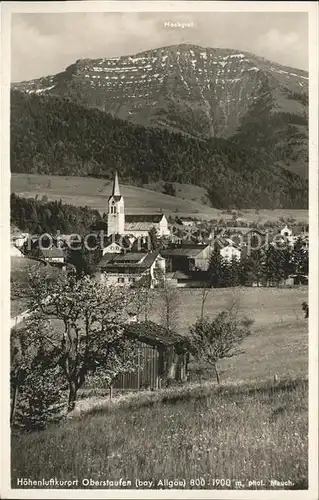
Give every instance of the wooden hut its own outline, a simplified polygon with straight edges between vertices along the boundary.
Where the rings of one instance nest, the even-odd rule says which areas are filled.
[[[134,389],[138,390],[144,388],[156,389],[168,385],[174,381],[181,381],[186,379],[188,374],[188,365],[189,359],[187,338],[150,321],[136,322],[128,324],[125,331],[125,335],[129,338],[137,340],[142,344],[138,354],[140,363],[142,367],[132,373],[122,374],[117,378],[113,386],[116,389]]]

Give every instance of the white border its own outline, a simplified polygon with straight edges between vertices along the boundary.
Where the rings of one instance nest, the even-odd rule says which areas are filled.
[[[318,337],[318,15],[319,11],[317,2],[261,2],[227,1],[223,2],[201,1],[174,2],[160,1],[132,1],[73,1],[71,2],[2,2],[0,6],[1,12],[1,90],[0,98],[1,106],[1,167],[0,172],[1,204],[1,236],[0,255],[1,283],[10,284],[10,259],[5,242],[9,242],[10,157],[9,126],[10,82],[10,35],[11,13],[123,12],[287,12],[309,12],[309,108],[310,116],[309,145],[309,229],[310,239],[309,328],[309,491],[246,491],[234,491],[164,490],[160,491],[146,490],[84,490],[10,489],[10,446],[9,417],[9,335],[9,294],[1,295],[2,330],[1,341],[1,412],[0,417],[1,456],[0,467],[1,487],[0,494],[1,498],[46,498],[50,499],[61,498],[139,498],[144,499],[177,498],[190,499],[195,498],[246,499],[305,499],[314,500],[318,498]],[[9,287],[4,286],[4,290],[8,291]]]

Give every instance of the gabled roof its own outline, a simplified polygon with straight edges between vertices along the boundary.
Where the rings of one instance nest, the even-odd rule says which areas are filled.
[[[166,347],[173,346],[179,344],[187,343],[187,338],[172,331],[167,329],[162,326],[151,321],[145,321],[141,322],[132,323],[128,324],[125,329],[125,336],[135,339],[139,341],[155,347],[159,347],[161,346]]]
[[[64,258],[65,256],[65,255],[62,249],[56,247],[53,247],[49,248],[45,248],[41,250],[42,254],[44,258]]]
[[[251,232],[252,233],[257,233],[263,235],[267,234],[263,231],[257,228],[247,227],[227,227],[226,230],[226,232],[240,233],[244,235],[245,235]]]
[[[236,249],[238,249],[238,244],[234,241],[224,236],[217,236],[214,242],[214,244],[216,244],[218,245],[220,249],[231,246]]]
[[[154,225],[154,223],[150,222],[135,222],[127,223],[126,221],[125,226],[125,232],[129,234],[131,230],[133,232],[139,231],[148,232],[149,232]]]
[[[161,254],[165,257],[175,256],[178,257],[195,257],[210,245],[194,245],[192,246],[183,246],[176,248],[172,248],[166,249],[161,251]]]
[[[141,214],[125,215],[125,222],[128,223],[148,222],[149,223],[159,223],[162,219],[164,215],[163,213],[161,214]]]
[[[147,253],[139,252],[128,252],[124,254],[110,253],[104,255],[101,260],[99,264],[99,268],[114,268],[112,267],[121,268],[134,268],[147,269],[152,265],[159,254],[159,251],[156,251]]]
[[[113,243],[114,243],[120,246],[121,248],[126,249],[131,247],[131,243],[127,235],[113,234],[109,236],[104,238],[104,243],[103,241],[104,248],[107,247]]]

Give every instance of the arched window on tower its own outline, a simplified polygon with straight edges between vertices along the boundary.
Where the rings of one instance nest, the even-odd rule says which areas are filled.
[[[116,208],[115,203],[113,200],[111,207],[111,214],[115,214],[116,212]]]

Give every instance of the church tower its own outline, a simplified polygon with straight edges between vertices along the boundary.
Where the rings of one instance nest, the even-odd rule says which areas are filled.
[[[124,199],[120,192],[117,172],[116,172],[111,196],[109,197],[108,204],[107,227],[107,236],[115,234],[125,235],[125,222],[124,203]]]

